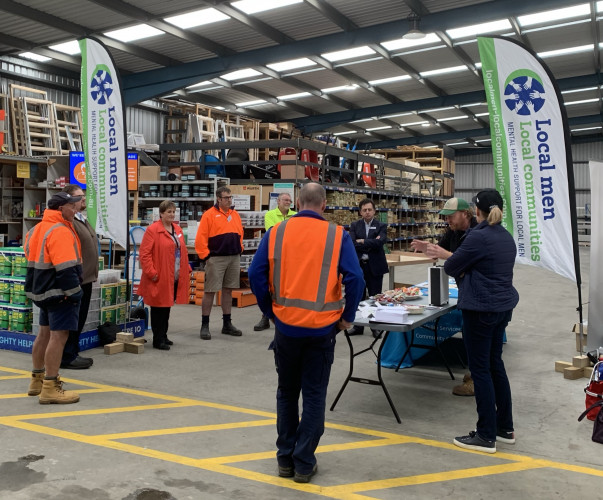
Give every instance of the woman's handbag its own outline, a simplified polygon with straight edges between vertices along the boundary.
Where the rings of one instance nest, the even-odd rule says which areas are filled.
[[[588,411],[587,418],[594,421],[596,418],[600,408],[591,406],[603,399],[603,380],[599,380],[598,374],[601,366],[603,366],[603,362],[599,362],[595,364],[588,384],[585,388],[584,391],[586,395],[585,400],[585,404],[586,408],[592,407],[590,411]]]
[[[594,442],[603,443],[603,411],[600,410],[603,406],[603,400],[600,400],[595,403],[589,407],[582,413],[578,419],[578,421],[582,421],[583,418],[592,411],[596,411],[596,418],[594,418],[593,430],[592,439]]]

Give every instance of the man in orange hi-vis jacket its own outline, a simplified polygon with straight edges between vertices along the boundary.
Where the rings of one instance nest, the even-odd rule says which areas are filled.
[[[308,483],[317,470],[315,452],[324,429],[327,386],[334,357],[335,336],[338,330],[350,328],[365,287],[363,275],[351,238],[343,228],[325,220],[322,216],[326,206],[326,192],[318,183],[308,183],[300,189],[299,202],[300,212],[289,219],[275,225],[264,236],[248,271],[252,290],[263,313],[275,322],[274,353],[278,376],[277,405],[277,451],[278,473],[280,477],[293,477],[295,482]],[[303,400],[302,416],[299,420],[299,398],[301,392]],[[342,285],[345,285],[345,301],[342,295]]]
[[[64,191],[50,197],[42,221],[26,234],[24,248],[28,264],[25,286],[26,295],[40,308],[39,331],[32,349],[33,370],[28,395],[33,396],[39,395],[39,403],[44,404],[66,404],[79,402],[79,395],[72,391],[64,391],[59,376],[59,368],[65,343],[71,330],[77,330],[81,297],[82,265],[80,241],[72,224],[81,196],[72,196]]]

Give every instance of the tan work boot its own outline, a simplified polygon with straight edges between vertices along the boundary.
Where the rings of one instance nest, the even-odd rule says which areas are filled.
[[[29,387],[28,392],[28,396],[36,396],[40,394],[42,390],[43,382],[46,373],[42,372],[36,373],[32,372],[32,376]]]
[[[474,383],[470,373],[466,373],[463,379],[463,383],[454,387],[452,391],[453,394],[459,396],[474,396]]]
[[[43,380],[43,386],[39,398],[40,404],[66,404],[77,403],[80,398],[76,392],[70,391],[64,391],[62,388],[63,383],[57,375],[56,380]]]

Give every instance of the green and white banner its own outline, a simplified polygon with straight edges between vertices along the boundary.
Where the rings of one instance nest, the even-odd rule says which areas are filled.
[[[124,109],[118,72],[108,51],[103,44],[93,38],[79,40],[82,60],[81,75],[81,103],[84,128],[84,148],[86,164],[86,195],[88,220],[98,234],[111,238],[125,249],[127,242],[128,214],[125,128]]]
[[[575,213],[573,179],[571,152],[566,144],[567,125],[554,79],[541,60],[520,44],[509,39],[477,37],[489,112],[496,188],[504,199],[503,225],[514,237],[517,247],[517,262],[543,267],[577,282],[574,235],[571,213]]]

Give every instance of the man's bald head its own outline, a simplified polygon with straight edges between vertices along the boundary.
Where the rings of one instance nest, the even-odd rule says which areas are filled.
[[[306,184],[301,188],[299,196],[299,206],[300,210],[312,210],[321,214],[324,212],[326,205],[326,192],[323,186],[315,182],[311,182]]]

